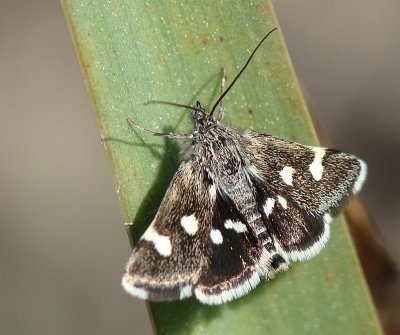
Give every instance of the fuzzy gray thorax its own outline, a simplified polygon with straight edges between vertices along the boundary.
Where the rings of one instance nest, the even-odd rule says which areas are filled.
[[[205,112],[204,114],[195,111],[191,113],[194,124],[193,136],[185,152],[185,159],[196,163],[201,166],[207,179],[213,183],[217,180],[216,186],[219,194],[225,198],[229,198],[235,205],[249,224],[260,218],[258,210],[256,207],[255,195],[250,181],[244,168],[243,160],[240,154],[241,149],[239,134],[228,127],[220,123],[221,116],[219,114],[216,119]],[[203,108],[200,104],[196,102],[196,108]]]

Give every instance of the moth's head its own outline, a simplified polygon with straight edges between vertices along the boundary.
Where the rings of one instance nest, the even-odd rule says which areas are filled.
[[[200,101],[196,101],[192,106],[191,110],[190,108],[191,116],[192,120],[194,124],[195,132],[199,132],[201,133],[206,131],[214,126],[215,126],[216,122],[217,122],[212,115],[210,115],[203,105],[202,105]]]

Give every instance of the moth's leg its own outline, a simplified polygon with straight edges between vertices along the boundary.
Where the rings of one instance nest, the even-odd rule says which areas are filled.
[[[193,134],[178,133],[161,133],[152,131],[144,128],[140,126],[135,123],[129,118],[127,118],[128,123],[132,126],[140,130],[151,134],[154,136],[162,136],[170,138],[179,139],[185,139],[192,138],[193,136]]]

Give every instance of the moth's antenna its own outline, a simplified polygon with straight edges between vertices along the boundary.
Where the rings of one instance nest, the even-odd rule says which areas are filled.
[[[274,28],[265,35],[257,45],[251,54],[242,68],[227,88],[220,96],[215,103],[212,108],[209,115],[212,116],[215,110],[219,104],[225,96],[230,90],[241,75],[247,67],[253,57],[255,53],[261,45],[269,36],[271,34],[276,30],[279,28]]]
[[[193,106],[182,104],[172,102],[157,100],[149,100],[151,101],[147,101],[144,105],[146,106],[150,104],[163,104],[168,105],[185,108],[199,112],[205,116],[205,111],[199,108]]]
[[[154,136],[161,136],[171,138],[192,138],[194,134],[176,133],[163,133],[155,132],[151,130],[149,130],[138,125],[133,121],[129,118],[127,118],[128,123],[132,126],[140,130],[148,133],[153,135]],[[165,101],[155,100],[150,100],[143,104],[146,106],[150,104],[162,104],[171,105],[173,106],[185,108],[199,112],[204,116],[206,116],[206,114],[204,110],[200,108],[192,106],[177,103]]]

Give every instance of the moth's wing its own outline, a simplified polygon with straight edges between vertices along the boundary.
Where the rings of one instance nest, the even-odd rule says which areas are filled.
[[[242,137],[245,163],[250,177],[257,191],[259,205],[269,229],[278,241],[283,253],[291,260],[302,260],[310,258],[320,251],[329,237],[329,222],[349,198],[360,190],[367,174],[367,168],[365,162],[353,155],[330,149],[306,146],[272,136],[251,132],[245,132]]]
[[[153,221],[134,248],[126,268],[126,272],[122,280],[122,285],[128,293],[143,299],[158,301],[182,299],[192,295],[192,285],[200,275],[203,267],[207,265],[207,246],[203,239],[198,237],[205,234],[205,230],[210,228],[214,207],[213,200],[209,193],[210,186],[202,177],[201,171],[192,164],[183,162],[173,178],[156,215]]]
[[[183,162],[172,180],[155,218],[135,247],[126,268],[122,283],[127,292],[140,298],[158,301],[182,299],[190,296],[194,293],[201,302],[211,304],[218,304],[238,297],[246,293],[259,282],[259,277],[256,271],[256,261],[259,256],[258,247],[248,231],[240,233],[222,224],[226,219],[234,216],[224,207],[224,203],[217,194],[214,182],[207,173],[196,164],[189,162]],[[236,219],[236,227],[245,227],[244,223]]]
[[[259,241],[255,238],[242,216],[229,198],[218,193],[216,194],[216,209],[213,216],[212,227],[208,232],[207,238],[210,242],[210,251],[208,261],[208,267],[205,267],[196,285],[195,292],[196,296],[201,302],[209,304],[220,304],[240,297],[246,294],[256,286],[264,275],[265,271],[263,266],[266,262],[266,253]]]

